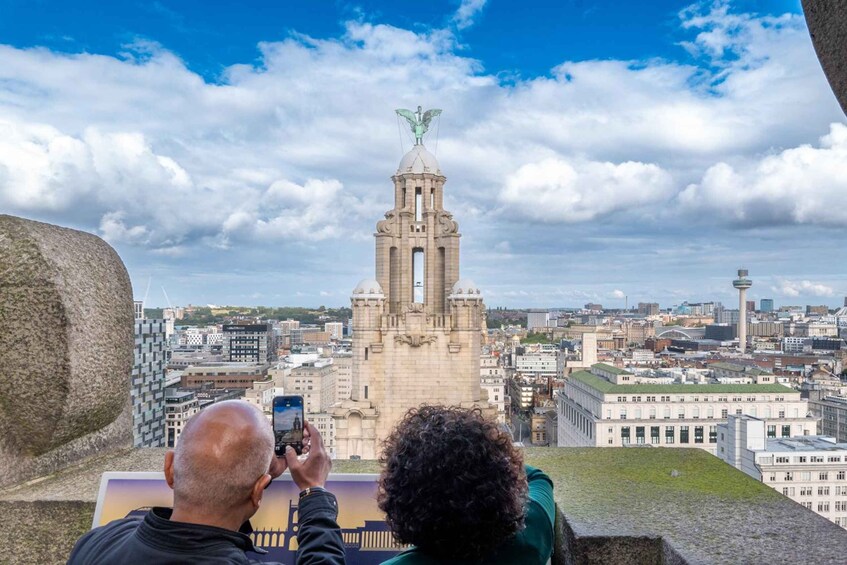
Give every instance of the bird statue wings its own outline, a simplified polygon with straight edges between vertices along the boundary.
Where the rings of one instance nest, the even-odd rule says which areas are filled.
[[[422,112],[422,107],[418,105],[416,113],[406,109],[395,109],[396,114],[406,119],[415,137],[416,145],[421,145],[423,136],[428,130],[433,118],[440,115],[442,111],[441,109],[432,109]]]

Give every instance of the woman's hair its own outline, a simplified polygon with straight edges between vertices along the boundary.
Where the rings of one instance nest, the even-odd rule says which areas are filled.
[[[485,419],[479,409],[464,409],[439,406],[422,406],[408,412],[385,441],[381,458],[383,469],[379,485],[378,502],[395,537],[400,543],[412,544],[435,557],[477,561],[523,528],[527,490],[527,483],[520,452],[514,448],[510,436],[498,429],[496,422]]]

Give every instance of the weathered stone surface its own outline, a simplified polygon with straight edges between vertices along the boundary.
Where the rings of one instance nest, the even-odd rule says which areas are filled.
[[[746,564],[843,563],[847,548],[847,532],[832,523],[701,450],[656,448],[527,448],[526,463],[544,469],[554,481],[558,512],[554,565],[587,564],[622,565],[742,563]],[[161,471],[165,449],[129,449],[89,460],[40,481],[0,491],[0,563],[63,563],[77,538],[90,527],[102,471]],[[374,473],[380,470],[375,461],[335,461],[333,471],[341,473]]]
[[[131,442],[131,418],[129,402],[129,381],[133,359],[133,317],[132,292],[127,272],[115,251],[100,238],[87,233],[0,214],[0,430],[0,487],[34,476],[42,476],[83,457]]]
[[[830,84],[844,111],[847,112],[847,55],[847,0],[802,0],[804,12],[811,37],[818,57]]]

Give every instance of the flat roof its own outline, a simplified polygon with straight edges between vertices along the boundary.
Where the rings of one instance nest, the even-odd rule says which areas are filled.
[[[608,364],[602,363],[597,363],[591,366],[594,368],[597,368],[613,374],[632,374],[630,372]]]
[[[771,452],[803,452],[826,451],[831,452],[835,451],[847,453],[847,443],[836,443],[833,438],[826,436],[797,436],[786,438],[771,438],[767,440],[766,451]]]
[[[790,388],[779,384],[645,384],[617,385],[587,371],[579,371],[571,374],[569,378],[582,382],[603,393],[614,394],[652,393],[663,394],[706,393],[710,394],[731,393],[800,393]]]

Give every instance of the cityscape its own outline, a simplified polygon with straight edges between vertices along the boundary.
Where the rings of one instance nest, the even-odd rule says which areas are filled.
[[[738,497],[712,495],[737,518],[757,513],[743,501],[762,485],[787,511],[811,519],[833,547],[847,545],[847,474],[847,274],[843,272],[847,125],[819,66],[801,8],[769,13],[760,4],[722,1],[675,7],[673,33],[695,35],[671,43],[688,57],[671,63],[668,54],[625,60],[605,51],[554,67],[549,83],[502,70],[495,76],[462,52],[494,2],[461,0],[440,27],[418,32],[361,19],[346,21],[341,39],[297,35],[262,45],[262,64],[229,63],[214,79],[186,47],[186,61],[140,36],[115,57],[0,45],[0,63],[41,56],[43,64],[99,64],[140,68],[153,64],[192,89],[215,85],[205,104],[238,113],[254,131],[245,135],[222,111],[215,127],[181,109],[198,130],[169,140],[179,109],[164,109],[162,123],[135,133],[71,124],[75,118],[29,107],[21,96],[25,64],[0,71],[0,192],[0,321],[16,327],[0,336],[0,424],[9,430],[0,447],[0,504],[14,503],[41,482],[76,501],[74,476],[106,460],[126,471],[150,471],[138,460],[178,447],[189,419],[223,400],[249,403],[273,422],[276,396],[302,396],[305,421],[316,427],[331,458],[344,470],[379,461],[385,440],[407,412],[427,403],[480,410],[533,464],[601,454],[636,470],[647,457],[692,457],[693,470],[677,460],[656,471],[663,481],[704,470],[698,488],[708,493],[723,481],[749,481]],[[366,72],[397,73],[392,56],[419,73],[397,97],[351,93],[351,104],[365,108],[359,119],[347,108],[313,136],[309,121],[290,128],[304,135],[302,148],[265,122],[303,119],[275,98],[270,110],[247,115],[236,99],[283,67],[296,76],[300,56],[340,78],[345,57],[360,65],[359,54],[385,58]],[[695,108],[640,112],[629,133],[610,125],[609,144],[591,128],[627,119],[594,90],[614,90],[608,82],[627,85],[626,101],[636,106],[658,86]],[[384,523],[368,519],[363,527],[344,529],[345,542],[377,562],[399,550]],[[803,108],[771,128],[744,131],[774,118],[780,103],[766,97],[782,69],[814,66],[791,81]],[[294,555],[296,504],[289,502],[287,528],[253,533],[286,558]],[[427,91],[425,80],[496,90],[503,116],[442,86]],[[33,394],[44,389],[46,406],[62,406],[47,424],[32,426]],[[547,102],[551,113],[512,135],[507,128]],[[651,120],[679,112],[667,138],[653,137]],[[251,135],[279,164],[239,153]],[[309,120],[326,114],[340,98],[319,99],[315,89]],[[387,149],[385,127],[396,123],[401,153]],[[773,114],[759,115],[744,89],[752,89]],[[549,86],[572,105],[564,109],[540,94]],[[305,424],[291,412],[289,428],[300,442]],[[567,543],[591,533],[565,524]],[[473,54],[491,65],[506,63],[484,49]],[[441,76],[445,60],[465,74]],[[357,129],[378,131],[369,147]],[[282,82],[256,87],[278,96]],[[577,2],[583,21],[597,17]],[[177,28],[185,22],[158,6]],[[549,118],[572,111],[574,122]],[[714,97],[739,106],[711,106]],[[292,439],[277,433],[277,448]],[[509,106],[526,93],[523,108]],[[581,127],[586,139],[570,139]]]

